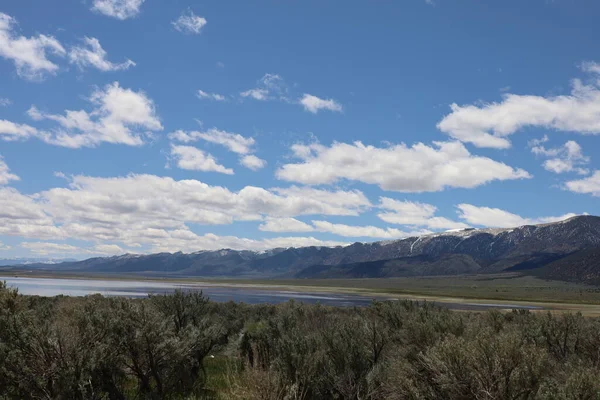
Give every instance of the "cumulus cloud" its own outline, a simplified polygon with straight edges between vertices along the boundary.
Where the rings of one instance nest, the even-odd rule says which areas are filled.
[[[61,57],[66,55],[66,51],[62,45],[54,37],[40,34],[36,36],[28,37],[18,35],[15,31],[17,23],[15,19],[8,15],[0,12],[0,56],[14,62],[18,75],[26,79],[35,80],[43,79],[47,74],[54,74],[58,71],[59,66],[47,58],[48,53]]]
[[[590,194],[594,196],[600,196],[600,170],[596,170],[593,174],[588,177],[578,180],[574,180],[566,182],[564,186],[565,189],[576,193],[586,194]]]
[[[226,97],[220,94],[214,93],[209,93],[202,90],[198,90],[197,93],[197,97],[201,99],[207,99],[217,101],[226,101]]]
[[[423,230],[408,232],[393,228],[381,228],[374,226],[360,226],[341,224],[335,224],[328,221],[318,220],[311,221],[311,225],[293,218],[269,218],[259,226],[259,230],[267,232],[325,232],[340,236],[356,238],[396,239],[410,236],[427,234],[432,232]]]
[[[342,112],[342,107],[339,103],[332,99],[322,99],[313,95],[308,94],[304,94],[299,102],[303,106],[305,110],[315,114],[322,110],[326,110],[336,112]]]
[[[337,215],[356,216],[372,206],[370,202],[364,194],[358,190],[324,190],[305,187],[292,186],[287,188],[274,188],[270,190],[286,198],[290,201],[308,202],[314,206],[309,207],[316,212],[295,213],[294,215],[323,214],[328,215]],[[322,205],[328,205],[324,208]],[[278,216],[284,216],[280,214]]]
[[[245,155],[247,156],[243,156],[240,160],[240,164],[247,168],[252,169],[250,170],[256,171],[260,169],[265,167],[267,163],[266,161],[254,155]]]
[[[133,61],[128,59],[121,63],[114,63],[107,60],[107,52],[102,48],[98,39],[91,37],[85,37],[83,40],[84,44],[81,46],[75,46],[70,49],[69,54],[69,62],[76,65],[80,68],[83,69],[87,67],[94,67],[102,71],[112,71],[125,70],[136,65]]]
[[[234,174],[233,170],[225,167],[217,162],[217,161],[212,155],[208,154],[201,150],[192,146],[183,146],[171,145],[171,155],[176,162],[178,167],[182,169],[208,172],[212,171],[230,175]]]
[[[531,177],[526,171],[514,168],[486,157],[474,156],[460,142],[435,142],[432,147],[419,142],[410,148],[404,144],[386,146],[382,148],[367,146],[360,142],[355,142],[351,144],[335,142],[329,147],[319,144],[297,144],[292,146],[292,151],[297,158],[302,159],[301,163],[283,165],[276,173],[278,179],[312,185],[335,183],[341,179],[354,180],[370,184],[375,184],[385,190],[404,192],[432,192],[450,188],[472,188],[496,180],[526,179]]]
[[[167,136],[171,139],[185,143],[201,140],[220,145],[235,153],[244,155],[253,151],[253,147],[255,144],[255,139],[245,137],[239,134],[224,131],[214,128],[212,128],[206,131],[187,131],[179,130],[171,133]]]
[[[310,225],[294,218],[268,218],[259,226],[259,230],[271,232],[310,232],[314,231],[331,233],[339,236],[359,238],[371,238],[390,239],[406,237],[416,234],[414,232],[406,232],[392,228],[383,228],[372,226],[357,226],[342,224],[337,224],[322,220],[313,220]],[[429,231],[421,231],[417,234],[429,233]]]
[[[239,134],[219,130],[214,127],[206,131],[187,131],[179,130],[171,133],[167,136],[172,140],[187,143],[202,140],[223,146],[233,153],[240,155],[240,164],[245,167],[255,171],[266,166],[266,161],[250,153],[254,152],[255,140],[250,137],[245,137]]]
[[[196,180],[179,180],[151,175],[130,175],[124,177],[104,178],[84,176],[68,176],[69,186],[54,188],[27,196],[10,187],[0,187],[0,235],[21,237],[58,245],[32,245],[39,251],[84,254],[119,254],[130,248],[138,249],[142,252],[173,251],[193,251],[226,248],[260,250],[281,247],[347,245],[345,242],[325,241],[312,237],[279,237],[259,240],[194,232],[190,226],[230,224],[237,221],[257,221],[261,223],[259,230],[271,232],[327,232],[346,237],[395,238],[431,233],[428,229],[443,229],[461,227],[466,225],[436,217],[434,205],[383,198],[377,207],[398,218],[396,222],[413,228],[401,229],[346,225],[315,219],[309,224],[295,218],[302,216],[315,215],[358,215],[373,206],[361,191],[323,190],[304,187],[275,188],[269,189],[247,186],[236,192],[220,186],[212,186]],[[558,220],[572,215],[529,219],[497,209],[459,204],[460,218],[470,224],[480,226],[509,226]],[[76,249],[64,247],[72,239],[93,243]]]
[[[314,231],[314,227],[297,219],[289,217],[285,218],[279,218],[267,217],[264,223],[259,226],[259,230],[269,232],[309,232]]]
[[[176,30],[186,34],[199,34],[204,26],[207,24],[207,20],[205,18],[198,16],[190,9],[186,10],[178,19],[172,22],[172,23]]]
[[[81,176],[70,177],[69,187],[55,188],[30,195],[23,195],[13,188],[0,187],[0,235],[14,236],[42,240],[65,240],[70,238],[101,244],[111,243],[126,248],[138,248],[142,246],[152,251],[192,251],[230,247],[260,250],[275,247],[287,247],[297,245],[313,245],[324,246],[345,244],[340,242],[323,241],[313,238],[282,238],[255,240],[209,234],[200,235],[192,231],[189,225],[215,225],[230,224],[236,221],[264,221],[270,218],[291,218],[304,215],[358,215],[372,205],[361,191],[331,191],[297,187],[265,189],[248,185],[235,193],[221,186],[211,186],[196,180],[177,180],[150,175],[131,175],[126,177],[104,178]]]
[[[121,20],[123,20],[134,17],[139,14],[141,6],[145,0],[93,0],[92,10],[111,17]]]
[[[340,236],[349,237],[362,238],[360,237],[391,239],[400,238],[410,236],[408,233],[392,228],[381,228],[373,226],[354,226],[343,224],[335,224],[327,221],[315,220],[312,223],[317,231],[333,233]]]
[[[507,137],[522,129],[528,127],[534,127],[586,134],[600,134],[600,87],[598,82],[587,85],[583,84],[581,80],[575,79],[572,83],[572,89],[570,95],[548,96],[505,94],[501,102],[488,103],[481,105],[451,105],[451,112],[440,121],[437,126],[441,131],[460,141],[471,143],[478,147],[486,147],[502,149],[509,148],[512,144]],[[598,64],[586,64],[584,69],[591,72],[595,70]]]
[[[101,244],[90,247],[81,247],[75,246],[65,243],[43,242],[21,242],[20,247],[27,249],[32,253],[36,255],[54,255],[85,255],[104,256],[117,255],[125,253],[125,250],[119,246],[114,244]]]
[[[581,69],[586,72],[598,74],[600,74],[600,63],[595,62],[591,61],[586,61],[581,64]]]
[[[0,120],[0,139],[7,141],[11,141],[22,140],[27,139],[31,137],[39,136],[40,134],[37,129],[31,126],[24,124],[19,124],[6,120]]]
[[[143,145],[145,137],[149,136],[149,131],[158,131],[163,129],[155,110],[154,102],[141,91],[137,92],[121,87],[117,81],[102,88],[95,90],[89,99],[94,107],[90,112],[83,110],[76,111],[66,110],[64,115],[46,113],[33,106],[28,111],[29,116],[35,120],[50,120],[58,123],[59,127],[49,134],[38,137],[48,143],[71,148],[94,147],[102,143],[123,144],[133,146]]]
[[[589,170],[580,167],[589,163],[589,157],[584,156],[581,146],[576,141],[567,141],[563,146],[555,148],[547,148],[542,144],[548,141],[548,137],[546,135],[541,139],[530,141],[530,145],[532,153],[539,156],[547,157],[548,159],[544,161],[543,166],[546,170],[559,174],[569,172],[576,172],[583,175],[589,173]]]
[[[438,208],[430,204],[408,201],[401,201],[385,197],[381,197],[378,207],[387,211],[378,213],[377,216],[382,220],[389,223],[401,225],[407,225],[419,227],[423,227],[428,229],[437,230],[461,229],[470,227],[467,224],[451,220],[443,217],[435,216]]]
[[[4,161],[1,155],[0,158],[0,185],[5,185],[9,183],[11,181],[17,181],[21,179],[16,175],[10,172],[10,170],[8,166]]]
[[[459,217],[471,224],[479,226],[488,227],[508,228],[520,226],[554,222],[561,221],[577,215],[578,214],[569,213],[561,216],[532,218],[525,218],[520,216],[498,208],[480,207],[469,204],[460,204],[457,206],[459,213]]]
[[[0,106],[4,107],[12,104],[12,101],[10,99],[6,98],[0,98]]]
[[[47,242],[24,242],[20,244],[20,247],[30,250],[33,253],[37,255],[62,254],[68,254],[79,253],[80,248],[67,244]]]
[[[60,239],[64,237],[64,233],[57,227],[52,219],[44,210],[37,197],[20,194],[16,189],[8,187],[0,187],[0,235],[15,236],[28,238],[47,239]]]

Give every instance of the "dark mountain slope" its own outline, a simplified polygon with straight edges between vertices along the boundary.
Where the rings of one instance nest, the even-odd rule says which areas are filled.
[[[535,274],[546,278],[578,282],[582,282],[590,284],[600,285],[600,247],[587,249],[574,252],[556,261],[550,263],[536,271]]]
[[[577,216],[561,222],[538,225],[529,225],[508,229],[468,229],[407,238],[399,240],[369,243],[357,243],[344,247],[313,247],[278,249],[262,252],[226,250],[204,251],[189,254],[179,253],[165,253],[146,255],[128,255],[63,263],[55,265],[35,265],[48,271],[57,270],[69,270],[99,273],[129,273],[168,276],[305,277],[313,273],[320,276],[343,276],[345,270],[349,276],[403,276],[473,272],[481,273],[507,271],[520,271],[524,273],[546,273],[561,279],[587,279],[596,273],[597,265],[591,256],[582,256],[578,269],[571,272],[570,257],[580,251],[600,248],[600,217],[590,216]],[[556,270],[544,269],[548,264],[562,262]]]
[[[391,260],[386,260],[334,265],[317,265],[308,267],[296,274],[296,278],[378,278],[424,276],[470,274],[476,273],[482,269],[471,257],[459,254],[451,254],[439,257],[435,257],[422,255]]]

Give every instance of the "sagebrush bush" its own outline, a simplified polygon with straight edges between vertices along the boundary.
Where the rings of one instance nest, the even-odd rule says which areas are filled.
[[[571,314],[532,313],[527,311],[472,313],[451,311],[433,304],[404,301],[376,302],[365,308],[337,308],[291,302],[279,305],[253,305],[209,302],[201,293],[177,293],[143,299],[105,298],[101,296],[45,298],[22,296],[0,283],[0,399],[258,399],[267,400],[352,399],[360,400],[395,399],[600,399],[600,319]],[[216,369],[206,368],[215,353],[227,363]]]

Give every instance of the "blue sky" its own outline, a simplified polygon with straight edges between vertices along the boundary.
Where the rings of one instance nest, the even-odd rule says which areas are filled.
[[[334,2],[99,0],[8,0],[0,8],[0,257],[38,256],[66,257],[229,248],[260,250],[276,247],[341,244],[394,238],[467,227],[503,227],[560,220],[575,214],[599,214],[600,174],[596,156],[600,143],[600,51],[597,45],[599,3],[591,1],[361,1]]]

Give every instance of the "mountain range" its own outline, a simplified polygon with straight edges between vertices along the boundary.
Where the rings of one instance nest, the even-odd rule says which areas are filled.
[[[396,240],[367,243],[356,243],[343,247],[311,247],[276,249],[264,252],[240,251],[228,249],[190,253],[166,253],[105,257],[55,264],[29,264],[27,268],[48,271],[74,271],[86,273],[181,277],[307,278],[373,278],[514,272],[546,278],[600,284],[600,217],[587,215],[574,217],[560,222],[537,225],[527,225],[506,229],[462,229]]]

